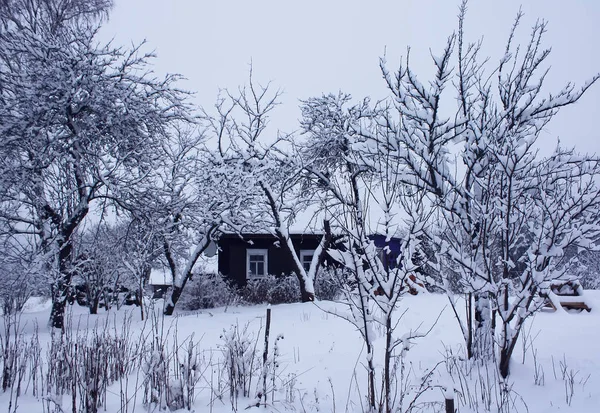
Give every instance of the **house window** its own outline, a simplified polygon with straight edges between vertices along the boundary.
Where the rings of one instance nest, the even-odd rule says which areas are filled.
[[[267,275],[268,263],[267,256],[268,258],[268,251],[265,249],[247,249],[247,273],[249,278],[255,278],[264,277]]]
[[[300,261],[305,271],[308,272],[310,269],[311,264],[315,251],[316,250],[301,250],[300,253]]]

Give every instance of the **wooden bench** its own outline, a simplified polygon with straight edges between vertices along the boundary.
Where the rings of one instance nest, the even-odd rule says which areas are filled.
[[[591,309],[585,302],[562,302],[561,300],[561,305],[563,308],[570,309],[578,309],[585,310],[590,313]]]
[[[586,310],[587,312],[591,312],[591,307],[588,306],[585,302],[581,301],[562,301],[561,299],[560,304],[564,309],[571,309]],[[555,312],[557,309],[553,303],[549,300],[547,300],[544,305],[544,307],[548,308],[552,308]]]
[[[549,284],[549,292],[546,294],[540,294],[545,298],[544,307],[551,308],[555,311],[557,310],[556,303],[565,309],[586,310],[587,312],[591,312],[591,307],[586,304],[583,297],[583,290],[578,280],[566,280],[564,281],[555,281]]]

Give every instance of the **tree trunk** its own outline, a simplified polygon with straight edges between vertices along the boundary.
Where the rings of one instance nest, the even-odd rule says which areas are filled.
[[[57,297],[53,297],[53,301],[50,316],[50,324],[52,328],[61,329],[61,331],[64,327],[64,317],[66,302],[64,298]]]
[[[503,378],[507,378],[509,374],[509,370],[510,364],[511,354],[508,353],[508,349],[504,348],[500,351],[499,371],[500,373]]]
[[[173,286],[173,289],[170,298],[167,303],[164,310],[164,315],[170,316],[173,315],[176,303],[177,303],[180,297],[182,292],[185,285],[185,280],[183,284],[181,287],[175,286]]]
[[[317,267],[313,275],[312,281],[313,283],[313,287],[316,291],[317,276],[320,269],[325,267],[325,263],[328,255],[328,250],[333,246],[334,240],[329,220],[323,220],[323,232],[324,232],[322,240],[323,246],[317,259]],[[312,301],[314,301],[314,295]]]
[[[372,345],[367,345],[368,369],[368,380],[369,398],[369,402],[370,408],[374,413],[376,410],[376,404],[375,397],[376,399],[375,378],[375,368],[373,360],[373,352]]]
[[[99,293],[95,288],[91,288],[89,283],[85,285],[86,291],[87,304],[90,314],[95,315],[99,312],[98,311],[100,300]]]
[[[368,325],[370,318],[370,313],[368,303],[368,291],[365,291],[364,287],[359,283],[358,292],[360,300],[360,304],[356,304],[361,306],[356,308],[360,311],[362,319],[360,321],[362,324],[363,338],[366,349],[367,367],[367,377],[369,412],[377,412],[376,399],[375,374],[374,354],[374,349],[372,339],[370,335],[370,326]]]
[[[385,413],[392,413],[392,379],[391,375],[392,365],[392,350],[393,330],[391,314],[388,313],[386,317],[386,345],[385,349],[384,370],[384,387],[385,409]]]
[[[468,359],[471,359],[473,356],[473,324],[472,319],[473,315],[473,303],[472,305],[473,300],[472,293],[468,293],[467,301],[466,306],[466,313],[467,318],[466,322],[467,336],[466,340],[467,354]]]
[[[70,269],[68,268],[70,261],[72,250],[72,245],[71,241],[67,241],[62,244],[59,244],[59,271],[58,278],[54,284],[52,290],[52,305],[49,322],[51,327],[58,329],[64,329],[64,316],[69,288],[72,275]]]
[[[490,299],[489,293],[485,292],[480,293],[476,292],[474,295],[474,324],[475,322],[473,333],[473,357],[478,360],[489,360],[493,359],[494,349],[494,339],[493,335]]]
[[[90,314],[95,315],[97,314],[98,310],[99,302],[99,298],[95,297],[89,301],[89,308]]]
[[[303,269],[299,267],[300,263],[296,251],[290,248],[288,241],[288,237],[278,230],[276,230],[276,234],[279,240],[280,244],[284,249],[287,253],[294,266],[294,272],[298,279],[302,302],[314,302],[314,293],[307,291],[306,286],[306,281],[302,274]]]
[[[454,403],[454,399],[445,399],[445,412],[448,413],[455,413]]]
[[[138,292],[136,292],[136,303],[140,308],[140,312],[141,320],[145,320],[144,305],[144,301],[143,286],[140,284]]]
[[[499,363],[499,372],[503,378],[507,378],[510,373],[510,362],[515,346],[516,346],[521,328],[516,328],[511,338],[507,340],[507,331],[510,327],[508,323],[504,323],[503,327],[504,331],[504,338],[501,343],[502,346],[499,353],[500,358]]]
[[[304,282],[301,278],[303,277],[299,277],[301,296],[301,301],[304,302],[313,302],[315,297],[313,293],[311,293],[307,292],[304,283]]]
[[[197,245],[195,250],[182,273],[183,277],[179,286],[178,284],[177,269],[170,248],[169,244],[165,242],[164,247],[165,255],[169,263],[173,279],[173,287],[170,298],[167,303],[165,308],[162,314],[169,316],[173,314],[176,305],[188,280],[192,278],[192,271],[197,260],[204,252],[210,244],[212,236],[219,226],[214,224],[207,232],[202,242]]]

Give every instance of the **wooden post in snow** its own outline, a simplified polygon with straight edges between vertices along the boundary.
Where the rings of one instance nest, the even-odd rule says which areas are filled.
[[[446,398],[445,401],[445,413],[455,413],[454,403],[454,399],[452,398]]]
[[[267,368],[268,350],[270,329],[271,317],[271,310],[270,305],[267,307],[266,318],[265,339],[263,357],[263,392],[264,402],[265,408],[267,403]]]

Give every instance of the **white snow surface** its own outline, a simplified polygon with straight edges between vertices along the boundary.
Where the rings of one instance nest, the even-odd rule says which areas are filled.
[[[295,385],[281,386],[275,393],[275,401],[266,409],[260,407],[260,411],[270,412],[293,411],[335,411],[362,411],[360,404],[365,395],[365,355],[360,336],[350,324],[332,313],[346,311],[344,306],[333,302],[322,301],[316,303],[273,305],[269,350],[271,355],[276,337],[283,336],[277,343],[279,378],[296,377]],[[594,309],[591,313],[543,312],[537,314],[531,325],[529,338],[535,337],[533,347],[537,352],[537,361],[545,373],[544,386],[534,385],[534,366],[530,349],[522,365],[522,348],[517,348],[513,358],[509,382],[518,395],[526,402],[530,413],[565,412],[597,412],[600,404],[600,355],[598,344],[600,340],[600,291],[585,291],[586,300]],[[415,341],[406,355],[415,372],[432,367],[442,359],[445,346],[459,352],[461,332],[444,295],[425,294],[403,298],[398,314],[406,312],[398,330],[398,336],[407,333],[412,329],[431,330],[427,337]],[[242,327],[248,323],[248,331],[258,337],[257,352],[262,357],[266,304],[257,306],[220,308],[189,313],[181,312],[164,320],[165,336],[172,337],[176,330],[180,345],[193,334],[203,352],[221,356],[222,333],[234,325]],[[80,334],[107,321],[121,326],[125,317],[132,316],[132,334],[140,334],[145,327],[136,307],[126,307],[118,311],[102,312],[96,316],[86,315],[86,309],[75,305],[69,310],[70,326]],[[35,298],[27,306],[20,322],[26,339],[32,333],[37,322],[43,354],[51,338],[47,325],[49,306]],[[195,411],[231,412],[228,395],[210,405],[211,394],[204,381],[199,387],[194,405]],[[453,383],[443,368],[434,380],[441,386],[424,394],[425,400],[441,401],[452,393],[448,388]],[[570,407],[565,400],[565,383],[560,372],[561,362],[575,374],[574,394]],[[18,399],[18,412],[43,412],[42,403],[29,393]],[[108,388],[107,405],[100,411],[120,412],[118,383]],[[375,362],[380,365],[383,337],[379,336],[376,342]],[[63,411],[71,411],[70,395],[62,396]],[[0,406],[8,406],[10,392],[0,394]],[[296,401],[285,403],[286,393],[291,387]],[[238,409],[243,410],[253,401],[241,398]],[[147,411],[140,401],[143,396],[139,395],[135,411]],[[454,396],[460,412],[472,412],[460,404],[459,397]],[[155,311],[160,314],[161,301],[155,303]],[[128,385],[135,386],[135,372]],[[355,374],[361,390],[356,390]],[[138,372],[141,384],[143,372]],[[208,368],[206,379],[211,380]],[[522,406],[517,411],[527,411]]]

